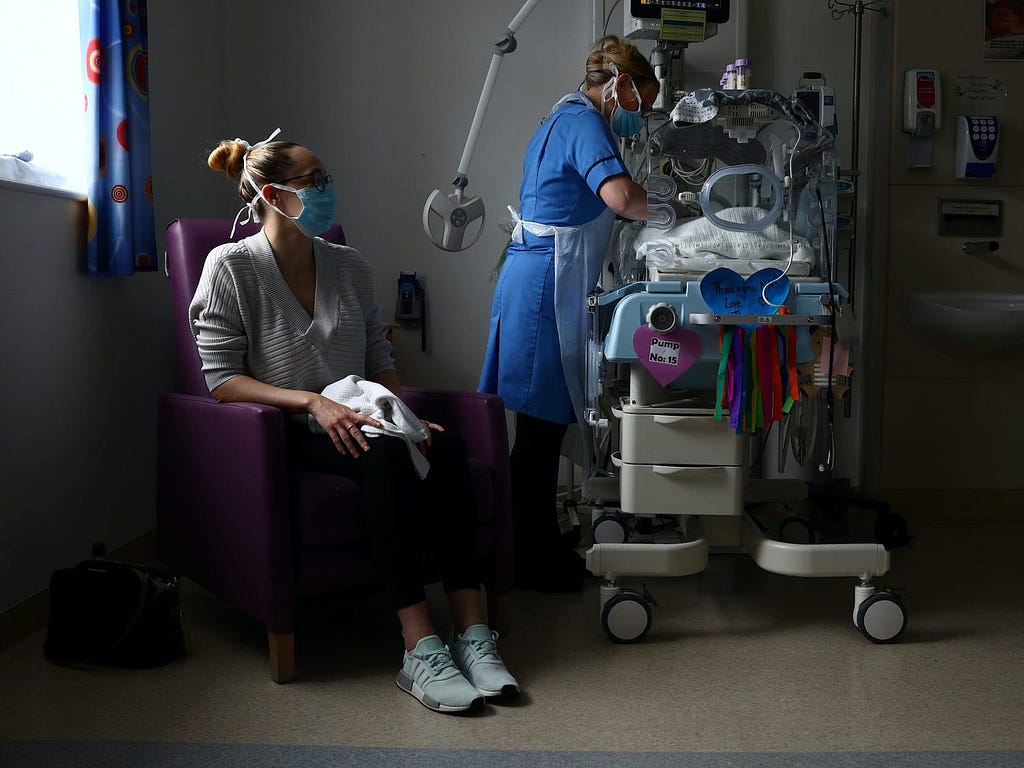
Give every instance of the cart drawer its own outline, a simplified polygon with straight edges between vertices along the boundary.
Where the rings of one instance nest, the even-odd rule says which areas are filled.
[[[621,463],[619,470],[621,474],[621,509],[628,514],[697,515],[739,516],[742,511],[743,468],[736,466],[688,466]]]
[[[746,435],[738,435],[730,426],[728,420],[720,420],[708,415],[693,415],[622,412],[621,453],[624,462],[636,464],[727,466],[745,466],[748,441]]]

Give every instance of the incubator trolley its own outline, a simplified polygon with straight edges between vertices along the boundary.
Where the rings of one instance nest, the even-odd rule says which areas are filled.
[[[812,359],[812,330],[833,329],[847,292],[834,279],[835,186],[836,172],[831,135],[808,122],[798,106],[772,92],[747,92],[741,105],[728,93],[706,91],[685,96],[646,150],[653,202],[671,200],[675,188],[652,169],[679,170],[681,159],[707,158],[700,195],[676,195],[677,201],[689,200],[695,215],[678,230],[676,220],[619,238],[618,274],[630,260],[641,262],[637,279],[588,297],[591,318],[587,422],[598,447],[610,431],[618,434],[610,471],[592,471],[584,482],[584,497],[603,501],[593,512],[594,543],[586,553],[587,569],[604,580],[600,590],[601,624],[617,643],[643,639],[651,624],[651,595],[622,585],[622,578],[684,576],[705,570],[710,551],[746,552],[763,570],[796,577],[855,577],[852,623],[872,642],[894,642],[904,631],[908,615],[899,595],[873,583],[890,569],[890,552],[880,543],[792,543],[769,538],[759,520],[744,511],[754,482],[748,477],[750,435],[721,406],[721,379],[726,366],[721,342],[727,329],[773,328],[791,336],[797,359]],[[769,267],[785,267],[785,290],[772,302],[766,287],[781,284],[773,277],[760,292],[770,311],[710,307],[704,279],[722,266],[743,279]],[[686,366],[664,375],[651,364],[663,347],[670,349],[667,361],[689,354]],[[628,370],[628,392],[615,391],[610,409],[606,369]],[[731,122],[730,106],[749,106],[741,123]],[[695,254],[691,247],[702,239],[719,244]],[[602,503],[617,499],[619,511],[608,512]],[[777,246],[790,250],[788,262]]]

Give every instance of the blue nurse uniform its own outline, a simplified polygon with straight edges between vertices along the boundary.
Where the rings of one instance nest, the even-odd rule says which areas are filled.
[[[577,421],[563,371],[554,306],[554,236],[538,237],[524,230],[522,243],[511,242],[494,294],[487,349],[478,390],[501,395],[508,409],[551,422],[569,424]],[[596,190],[611,176],[628,173],[606,121],[584,94],[577,92],[565,97],[535,132],[526,151],[520,195],[520,216],[523,221],[560,226],[580,226],[592,221],[607,210]]]

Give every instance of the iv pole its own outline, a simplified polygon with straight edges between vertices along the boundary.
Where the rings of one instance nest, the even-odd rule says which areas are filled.
[[[865,11],[887,12],[887,0],[856,0],[852,2],[841,0],[828,0],[828,6],[831,10],[833,19],[837,20],[852,14],[855,18],[854,45],[854,67],[851,142],[851,167],[849,173],[853,181],[852,206],[853,217],[848,265],[847,288],[852,306],[854,302],[855,291],[857,235],[859,220],[858,212],[860,104],[862,58],[861,52],[863,15]]]
[[[505,30],[500,40],[495,43],[495,48],[476,109],[464,150],[453,182],[454,192],[446,197],[440,190],[434,190],[427,198],[423,212],[423,226],[427,235],[436,246],[449,252],[465,250],[473,245],[483,231],[484,206],[481,197],[466,197],[464,193],[469,181],[467,172],[487,107],[492,94],[503,55],[516,51],[517,45],[515,34],[540,0],[527,0]],[[477,220],[481,222],[478,232],[469,242],[464,242],[467,226]],[[443,223],[441,234],[437,235],[431,228],[431,217],[440,219]]]

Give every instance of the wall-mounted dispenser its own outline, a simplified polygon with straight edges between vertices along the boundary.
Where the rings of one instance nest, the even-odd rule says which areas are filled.
[[[409,272],[401,271],[398,281],[398,293],[395,312],[395,320],[405,327],[419,327],[423,317],[423,305],[424,291],[416,272]]]
[[[398,290],[395,309],[395,320],[401,328],[421,328],[421,350],[426,351],[427,338],[426,321],[426,299],[424,287],[416,272],[401,271],[398,280]]]
[[[999,136],[998,118],[994,116],[976,116],[958,115],[957,120],[955,146],[955,177],[962,179],[988,179],[995,175]]]
[[[906,163],[908,168],[928,168],[933,166],[933,150],[934,138],[941,125],[941,79],[938,71],[931,69],[915,69],[906,71],[904,91],[903,130],[908,134],[906,142]]]

